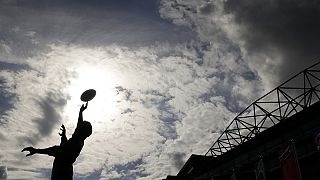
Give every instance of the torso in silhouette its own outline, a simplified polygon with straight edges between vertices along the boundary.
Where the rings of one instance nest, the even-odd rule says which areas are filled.
[[[52,154],[49,154],[55,157],[53,164],[51,179],[54,180],[72,180],[73,178],[73,164],[76,160],[76,159],[79,155],[84,145],[84,140],[81,140],[77,135],[77,128],[73,136],[68,140],[64,143],[63,143],[59,146],[54,146],[49,149],[52,150]]]

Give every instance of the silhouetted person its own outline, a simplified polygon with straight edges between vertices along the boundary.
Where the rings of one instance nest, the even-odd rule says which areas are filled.
[[[46,154],[55,157],[53,164],[51,179],[54,180],[73,180],[73,164],[80,153],[84,145],[84,140],[92,134],[92,127],[90,123],[91,122],[83,121],[83,117],[82,112],[87,108],[88,102],[86,105],[82,105],[80,109],[78,121],[77,126],[71,138],[68,140],[66,136],[66,131],[64,125],[61,126],[62,133],[58,133],[61,137],[60,147],[58,145],[43,149],[38,149],[31,147],[27,147],[22,150],[31,152],[25,156],[30,156],[37,153],[40,154]]]

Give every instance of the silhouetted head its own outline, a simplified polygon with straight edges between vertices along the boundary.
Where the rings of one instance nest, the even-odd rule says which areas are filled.
[[[92,127],[91,123],[87,121],[83,121],[79,127],[78,128],[78,136],[83,139],[85,139],[91,135],[92,133]]]

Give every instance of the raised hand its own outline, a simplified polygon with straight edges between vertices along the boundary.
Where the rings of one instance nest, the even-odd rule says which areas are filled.
[[[20,152],[29,151],[29,152],[30,153],[25,156],[30,156],[35,154],[36,153],[36,149],[32,147],[27,147],[25,148]]]
[[[59,133],[57,133],[61,136],[66,136],[66,130],[64,125],[62,123],[60,130],[63,132]]]
[[[80,109],[80,112],[83,112],[86,108],[87,110],[88,103],[88,101],[85,106],[83,103]]]

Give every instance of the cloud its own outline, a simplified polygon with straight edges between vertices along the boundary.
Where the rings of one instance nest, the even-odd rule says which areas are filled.
[[[2,152],[4,154],[3,161],[7,166],[9,170],[10,178],[18,178],[23,177],[33,179],[36,177],[30,175],[40,175],[41,171],[36,168],[41,168],[46,166],[51,167],[51,160],[41,157],[30,159],[25,159],[25,157],[20,151],[25,146],[36,145],[42,147],[46,147],[55,143],[52,137],[52,129],[58,129],[60,122],[61,111],[68,96],[65,92],[65,88],[68,82],[63,80],[68,79],[68,75],[60,71],[57,73],[56,69],[60,69],[59,64],[55,61],[47,61],[43,63],[36,58],[25,60],[23,65],[12,63],[5,67],[0,71],[0,75],[2,83],[1,88],[1,95],[5,97],[5,102],[11,105],[6,106],[0,120],[2,122],[0,128],[4,138],[1,142]],[[20,169],[15,171],[12,167]],[[22,175],[25,171],[25,176]]]
[[[23,69],[16,71],[3,71],[1,75],[5,83],[5,93],[13,93],[15,101],[13,108],[8,111],[6,118],[10,130],[23,129],[11,134],[11,143],[6,142],[8,149],[20,147],[16,142],[26,145],[35,144],[39,147],[47,147],[58,143],[59,138],[57,132],[61,121],[67,128],[67,132],[72,133],[78,109],[79,99],[76,94],[81,94],[82,85],[90,82],[96,76],[87,73],[97,73],[100,79],[96,85],[110,83],[111,94],[107,94],[107,90],[97,90],[97,97],[91,102],[85,118],[92,120],[94,132],[92,137],[88,138],[85,146],[75,165],[75,171],[78,178],[85,177],[98,176],[101,169],[101,177],[109,178],[132,177],[139,179],[161,178],[169,174],[174,174],[190,154],[195,153],[203,154],[211,145],[213,139],[217,137],[221,131],[233,117],[236,110],[226,103],[229,99],[241,106],[240,102],[248,100],[233,95],[241,92],[236,88],[245,87],[248,82],[256,82],[255,78],[243,73],[241,67],[239,72],[221,74],[218,70],[210,66],[199,65],[194,58],[198,53],[187,45],[173,46],[166,44],[151,47],[129,48],[114,45],[102,48],[84,48],[76,46],[53,45],[51,52],[38,58],[32,58],[27,61],[29,69]],[[44,166],[50,168],[52,159],[46,158],[46,163],[42,164],[36,156],[29,160],[11,153],[10,157],[24,161],[33,161],[33,172]],[[225,71],[229,71],[230,65],[222,64]],[[12,161],[7,159],[9,166],[18,166]],[[86,76],[91,77],[82,81],[77,81]],[[107,101],[111,101],[109,106],[104,106]],[[86,71],[94,67],[95,71]],[[232,85],[226,82],[233,80]],[[112,112],[111,107],[118,109]],[[78,87],[75,92],[73,86]],[[21,168],[27,172],[31,170]],[[23,117],[17,116],[24,113]],[[174,156],[176,161],[171,160]]]
[[[38,128],[41,136],[44,137],[50,135],[54,126],[59,122],[61,122],[61,116],[59,112],[66,104],[66,102],[67,100],[61,97],[57,97],[60,98],[56,100],[52,98],[52,94],[49,94],[48,97],[47,97],[39,102],[38,103],[40,107],[42,110],[43,114],[41,118],[37,118],[33,121],[36,121],[38,124]]]
[[[107,173],[113,174],[112,173],[112,171],[116,173],[117,174],[119,173],[118,177],[112,176],[111,179],[117,179],[119,178],[124,179],[131,180],[147,176],[147,174],[144,174],[143,161],[142,159],[137,159],[137,160],[130,162],[124,165],[120,164],[117,164],[112,167],[113,168],[108,168],[110,172]],[[105,178],[107,178],[106,176]]]
[[[203,55],[217,56],[219,60],[229,54],[235,57],[232,59],[242,59],[254,73],[256,77],[260,78],[262,83],[262,89],[266,90],[271,89],[296,73],[316,62],[319,55],[317,49],[319,22],[317,20],[319,16],[319,3],[316,1],[289,1],[285,0],[277,1],[265,1],[261,2],[251,1],[236,1],[232,0],[224,1],[170,1],[162,0],[160,4],[160,13],[162,17],[170,20],[174,23],[180,25],[187,26],[197,33],[199,40],[198,44],[205,44],[211,41],[211,45],[207,49],[199,48]],[[204,56],[204,62],[208,61],[210,58]]]
[[[195,70],[197,77],[188,77],[184,80],[191,79],[192,83],[174,87],[170,91],[173,98],[170,102],[170,107],[177,115],[185,104],[188,110],[182,110],[181,117],[175,120],[176,138],[166,141],[166,152],[182,152],[185,156],[177,156],[177,162],[184,162],[191,152],[200,154],[211,146],[213,142],[236,114],[265,92],[271,90],[289,77],[318,61],[320,55],[318,48],[320,22],[319,24],[320,6],[319,1],[300,1],[278,0],[257,1],[251,0],[243,1],[229,0],[225,1],[189,0],[180,1],[176,0],[161,0],[159,10],[161,17],[167,19],[180,26],[192,29],[198,35],[189,46],[195,56],[191,58],[200,66],[192,66],[191,70]],[[192,85],[199,89],[199,94],[193,92]],[[168,154],[161,157],[166,160],[170,159]],[[189,91],[184,97],[184,88]],[[167,171],[175,172],[176,171],[167,167]],[[199,67],[202,71],[197,71]],[[184,74],[193,74],[189,72]]]
[[[191,1],[161,1],[160,15],[164,18],[169,18],[175,23],[183,26],[177,27],[163,20],[159,25],[157,19],[147,19],[141,11],[120,15],[109,6],[106,12],[95,3],[84,6],[88,1],[83,1],[79,4],[71,2],[62,7],[63,2],[48,2],[38,6],[28,5],[15,5],[8,8],[18,7],[16,16],[8,16],[9,12],[5,10],[4,21],[13,22],[5,31],[8,35],[5,44],[11,48],[20,51],[27,49],[25,54],[19,54],[4,48],[8,56],[2,56],[4,68],[1,68],[0,75],[2,81],[1,94],[8,96],[12,107],[5,108],[6,115],[1,117],[0,129],[7,140],[0,142],[4,152],[8,154],[3,160],[18,174],[12,178],[20,178],[25,174],[31,177],[44,177],[51,166],[52,159],[44,156],[34,156],[28,159],[15,150],[34,143],[38,147],[46,147],[59,143],[58,131],[60,123],[64,123],[70,136],[76,124],[77,113],[81,104],[79,97],[82,92],[90,87],[97,90],[97,96],[90,103],[85,115],[92,123],[94,132],[92,136],[86,140],[86,144],[75,165],[76,178],[97,177],[104,179],[120,178],[149,179],[159,179],[171,174],[175,174],[191,154],[204,154],[226,126],[240,110],[261,94],[265,86],[258,69],[247,61],[244,57],[243,47],[230,32],[225,31],[232,20],[222,16],[225,12],[221,2]],[[22,47],[17,47],[17,41],[24,39]],[[41,16],[33,14],[43,9]],[[21,9],[27,12],[22,18]],[[82,13],[86,6],[88,15]],[[190,32],[186,27],[190,27],[194,32]],[[77,4],[78,9],[70,7]]]
[[[76,44],[88,47],[97,46],[95,47],[113,44],[120,44],[124,46],[143,46],[157,42],[168,42],[172,43],[179,42],[186,42],[192,38],[191,31],[176,27],[160,18],[157,13],[157,9],[154,1],[142,1],[125,1],[121,2],[115,1],[104,1],[100,0],[90,1],[56,1],[44,0],[40,2],[32,0],[28,1],[22,0],[21,2],[13,1],[9,3],[1,3],[1,19],[0,24],[3,29],[0,34],[0,51],[2,55],[2,61],[9,61],[13,59],[19,60],[21,57],[26,58],[49,50],[48,44],[62,42],[68,44]]]
[[[125,109],[121,114],[132,113],[135,111],[129,108]]]
[[[185,158],[186,154],[177,152],[177,153],[172,154],[172,159],[174,162],[173,161],[175,168],[176,166],[177,170],[180,170],[183,166],[185,162]]]
[[[320,5],[318,1],[301,1],[303,0],[291,1],[286,0],[274,1],[271,0],[260,2],[250,0],[241,2],[232,0],[228,0],[224,5],[226,14],[231,14],[234,19],[234,22],[240,27],[239,38],[244,41],[243,45],[249,54],[263,54],[276,60],[279,58],[283,61],[280,67],[280,77],[283,82],[289,76],[305,67],[307,67],[317,61],[320,55],[318,48],[318,44],[320,37],[318,33],[320,29],[320,23],[318,20],[320,16]]]

